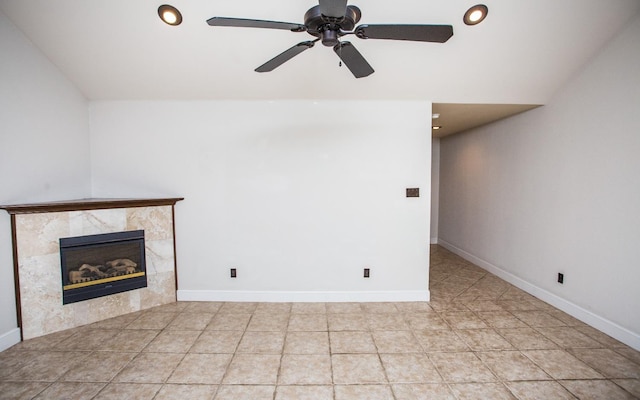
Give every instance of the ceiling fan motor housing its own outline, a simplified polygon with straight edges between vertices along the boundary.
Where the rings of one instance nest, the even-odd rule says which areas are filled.
[[[305,24],[308,33],[316,37],[321,38],[322,44],[329,47],[333,47],[339,43],[339,37],[342,36],[342,32],[349,32],[353,30],[361,17],[361,12],[359,8],[352,5],[348,5],[344,17],[339,18],[323,16],[320,10],[320,6],[315,6],[308,10],[304,16]]]

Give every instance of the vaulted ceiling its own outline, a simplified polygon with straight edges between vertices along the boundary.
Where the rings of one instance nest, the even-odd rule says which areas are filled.
[[[211,27],[205,21],[215,15],[302,23],[305,11],[318,3],[312,0],[250,0],[238,1],[202,0],[165,0],[182,11],[184,22],[174,28],[160,21],[156,11],[163,1],[135,0],[0,0],[0,9],[79,89],[89,99],[344,99],[427,100],[435,103],[524,104],[543,104],[640,10],[640,0],[485,0],[489,10],[488,18],[477,26],[466,26],[462,20],[464,12],[478,1],[422,0],[383,0],[349,1],[362,10],[361,24],[395,23],[402,24],[452,24],[455,35],[444,44],[366,39],[350,36],[343,38],[354,44],[377,72],[367,78],[355,79],[330,48],[317,45],[269,73],[255,73],[255,68],[296,43],[312,39],[309,34],[270,29]]]

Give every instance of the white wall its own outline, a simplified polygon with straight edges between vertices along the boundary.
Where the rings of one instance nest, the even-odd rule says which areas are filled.
[[[601,329],[640,349],[640,164],[640,19],[636,20],[549,101],[546,106],[468,133],[443,139],[441,143],[441,166],[439,242],[484,265]],[[564,272],[565,285],[556,284],[557,272]]]
[[[176,208],[177,246],[180,299],[254,299],[271,300],[403,299],[428,297],[428,261],[430,192],[430,102],[295,101],[261,102],[199,102],[97,102],[90,104],[93,188],[94,196],[185,196]],[[422,187],[421,198],[405,198],[407,187]],[[238,268],[238,279],[229,279],[230,267]],[[371,279],[362,279],[364,267],[371,268]]]
[[[439,196],[440,174],[440,138],[432,138],[431,169],[431,215],[430,230],[431,244],[437,244],[438,237],[439,215]]]
[[[0,107],[0,204],[13,204],[51,200],[88,197],[90,193],[90,171],[87,102],[73,86],[17,29],[1,12],[0,14]],[[19,341],[15,311],[15,302],[9,214],[0,211],[0,351],[15,342],[16,336]]]

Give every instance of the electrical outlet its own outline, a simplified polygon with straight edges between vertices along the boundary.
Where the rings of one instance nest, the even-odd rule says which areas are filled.
[[[364,278],[369,278],[370,276],[370,270],[369,268],[365,268],[364,271]]]
[[[420,197],[419,192],[419,188],[407,188],[406,191],[406,197]]]
[[[231,278],[235,278],[237,277],[237,273],[236,268],[231,268],[230,271],[230,276]]]
[[[557,282],[561,284],[563,284],[564,278],[564,274],[562,273],[558,273]]]

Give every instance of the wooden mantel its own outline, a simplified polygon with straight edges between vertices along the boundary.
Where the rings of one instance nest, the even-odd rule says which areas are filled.
[[[158,198],[122,199],[94,198],[60,201],[27,204],[5,205],[0,205],[0,209],[5,209],[10,215],[19,214],[44,213],[103,209],[124,208],[174,205],[179,201],[185,199],[180,197],[178,198]]]

